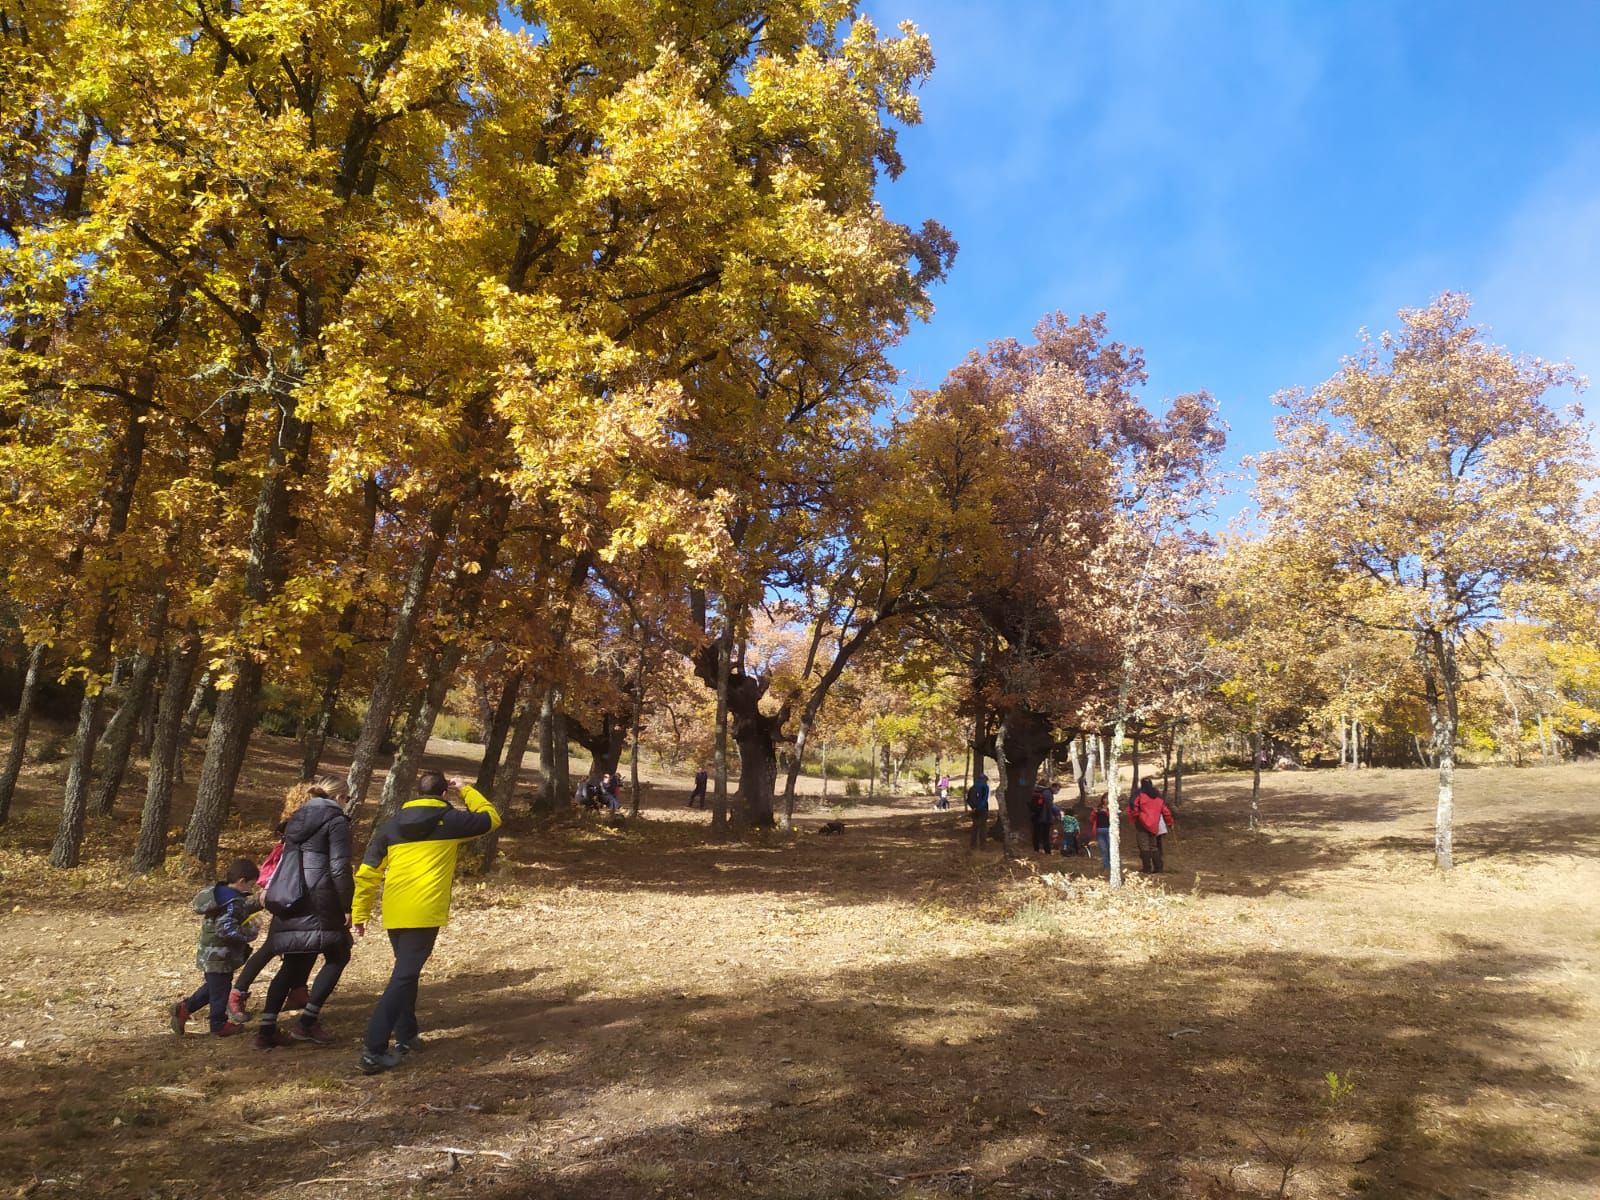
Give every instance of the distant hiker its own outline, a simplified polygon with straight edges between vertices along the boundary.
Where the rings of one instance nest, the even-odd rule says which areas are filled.
[[[1030,814],[1033,836],[1033,848],[1035,852],[1042,852],[1048,855],[1051,851],[1051,835],[1059,819],[1060,814],[1054,802],[1051,789],[1042,785],[1034,788],[1030,798]]]
[[[259,925],[252,930],[249,919],[259,908],[259,901],[252,896],[259,868],[250,859],[238,858],[228,865],[222,880],[196,894],[190,907],[202,917],[195,962],[205,978],[194,994],[170,1006],[170,1023],[174,1033],[182,1035],[191,1016],[205,1006],[209,1008],[209,1030],[215,1036],[228,1037],[243,1032],[243,1026],[226,1019],[233,974],[247,958],[249,946],[259,931]]]
[[[695,771],[693,789],[688,801],[688,807],[693,808],[697,807],[696,801],[698,800],[698,807],[704,809],[706,805],[708,777],[708,772],[704,768],[700,768]]]
[[[972,823],[971,846],[974,850],[984,845],[987,834],[987,818],[989,807],[989,785],[986,774],[980,772],[966,794],[965,803],[970,813]]]
[[[1164,837],[1173,825],[1172,813],[1151,778],[1144,778],[1130,802],[1128,813],[1133,822],[1141,861],[1141,870],[1145,873],[1161,873],[1164,868],[1163,850],[1162,846]]]
[[[938,810],[943,811],[947,810],[949,806],[949,795],[951,784],[950,776],[946,773],[939,776],[936,786],[937,799],[935,806]]]
[[[607,800],[604,794],[600,780],[594,776],[589,776],[578,787],[577,798],[581,808],[592,810],[607,807]]]
[[[1112,818],[1107,798],[1102,796],[1090,815],[1090,833],[1098,844],[1103,866],[1109,877],[1111,869],[1111,822]]]
[[[291,790],[291,797],[305,799],[284,824],[283,854],[277,871],[299,870],[299,886],[286,890],[297,898],[288,912],[276,908],[263,950],[283,957],[283,962],[268,989],[254,1044],[261,1050],[286,1045],[292,1040],[331,1044],[335,1039],[319,1018],[350,959],[353,942],[350,932],[354,882],[351,863],[348,794],[341,780],[326,777]],[[286,1032],[278,1029],[278,1016],[290,1002],[291,995],[306,988],[319,954],[324,962],[301,1003],[301,1016]],[[265,901],[272,906],[279,890],[269,884]]]
[[[430,770],[418,777],[419,798],[407,803],[374,834],[357,874],[352,915],[356,936],[363,936],[382,885],[383,919],[395,957],[391,977],[370,1018],[359,1066],[363,1073],[375,1074],[398,1066],[403,1055],[420,1048],[415,1010],[420,977],[448,914],[459,845],[500,827],[501,816],[485,797],[473,787]],[[459,794],[468,811],[457,810],[448,799]],[[396,1040],[396,1049],[390,1050],[391,1034]]]

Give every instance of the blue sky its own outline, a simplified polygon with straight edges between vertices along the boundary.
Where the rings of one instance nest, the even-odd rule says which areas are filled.
[[[1394,328],[1396,309],[1420,306],[1443,289],[1470,291],[1494,340],[1520,353],[1572,360],[1600,385],[1600,4],[1169,2],[1093,3],[1061,0],[870,0],[865,7],[883,29],[908,19],[930,35],[939,66],[921,94],[925,120],[900,138],[908,170],[883,193],[891,215],[909,222],[932,216],[950,228],[962,247],[951,279],[935,293],[938,314],[897,351],[907,386],[933,386],[967,350],[997,336],[1026,336],[1042,313],[1106,310],[1115,337],[1146,349],[1152,402],[1199,387],[1215,394],[1232,429],[1230,459],[1270,445],[1273,391],[1323,381],[1356,346],[1359,328]]]

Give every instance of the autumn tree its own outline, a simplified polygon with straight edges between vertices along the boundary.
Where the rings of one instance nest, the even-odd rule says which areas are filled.
[[[1512,355],[1491,343],[1469,322],[1470,300],[1446,293],[1424,309],[1402,311],[1400,332],[1367,340],[1334,377],[1311,391],[1295,390],[1277,396],[1279,449],[1260,456],[1258,496],[1275,552],[1304,561],[1320,584],[1303,598],[1359,626],[1403,631],[1410,639],[1439,764],[1434,857],[1442,870],[1453,864],[1453,776],[1463,684],[1485,669],[1493,622],[1537,611],[1548,596],[1574,587],[1579,544],[1593,535],[1585,484],[1596,475],[1585,426],[1576,407],[1553,407],[1546,393],[1578,383],[1570,367]]]

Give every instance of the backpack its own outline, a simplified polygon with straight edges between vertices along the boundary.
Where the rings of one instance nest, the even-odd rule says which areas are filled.
[[[263,898],[263,907],[275,916],[288,917],[296,915],[306,902],[308,897],[304,876],[300,844],[287,841],[281,843],[282,850],[274,873]]]

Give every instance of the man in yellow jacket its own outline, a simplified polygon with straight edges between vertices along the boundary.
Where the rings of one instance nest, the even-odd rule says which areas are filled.
[[[370,1019],[359,1064],[363,1073],[374,1074],[396,1067],[404,1055],[419,1047],[415,1010],[420,975],[433,950],[440,927],[447,921],[459,845],[498,828],[502,818],[477,789],[429,770],[418,778],[419,798],[403,805],[399,813],[375,831],[356,875],[351,919],[357,936],[363,936],[382,884],[383,921],[396,957],[391,977]],[[466,812],[449,804],[450,796],[459,796],[466,806]],[[397,1045],[390,1050],[391,1034]]]

